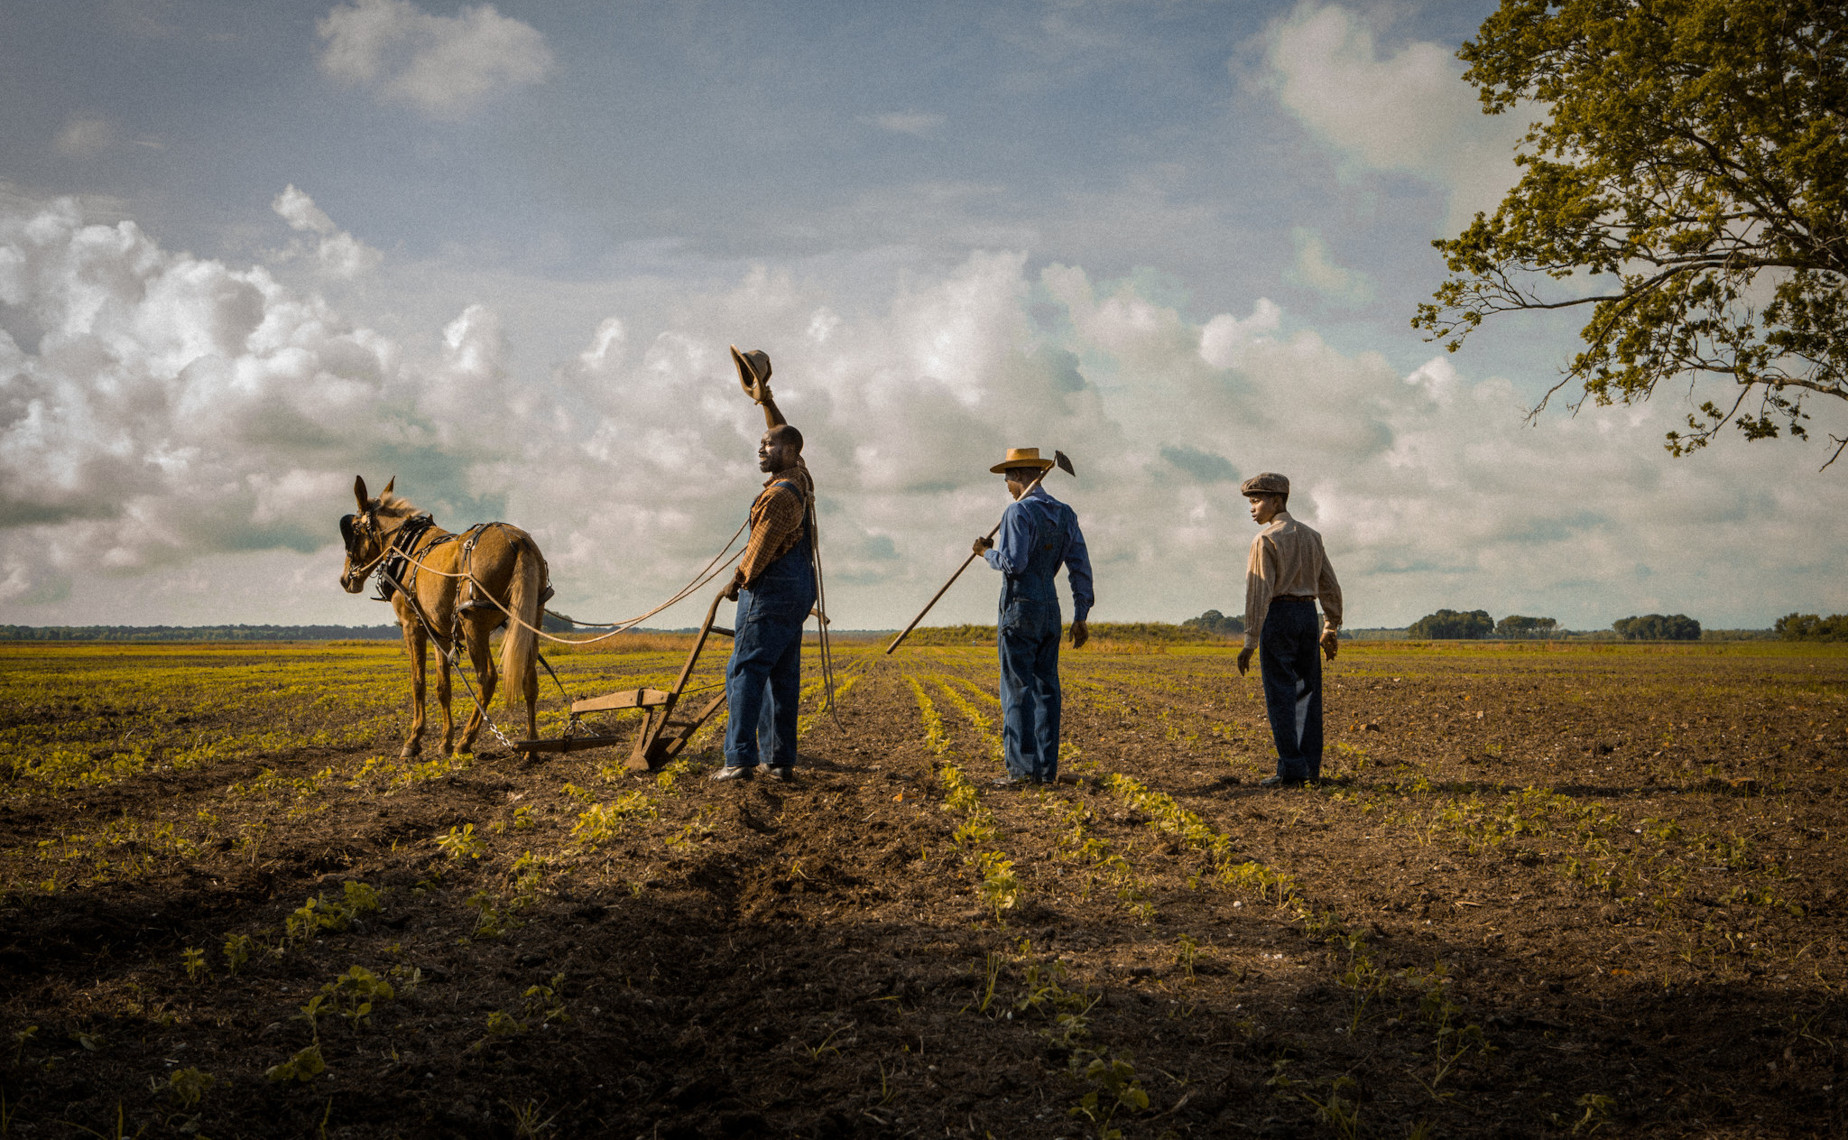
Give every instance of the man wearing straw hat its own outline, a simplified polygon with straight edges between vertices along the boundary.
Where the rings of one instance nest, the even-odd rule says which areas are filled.
[[[757,350],[742,352],[732,347],[732,357],[745,391],[763,408],[767,427],[758,449],[759,467],[768,477],[750,509],[750,539],[726,595],[739,600],[726,682],[728,715],[724,765],[712,778],[719,781],[749,779],[761,761],[774,779],[792,780],[795,761],[802,630],[817,597],[809,519],[815,491],[801,454],[804,439],[777,409],[768,385],[772,369],[767,354]]]
[[[1278,755],[1277,773],[1260,781],[1265,787],[1292,786],[1319,779],[1323,749],[1321,651],[1331,660],[1336,656],[1342,613],[1341,591],[1318,533],[1288,515],[1289,479],[1267,471],[1242,482],[1240,491],[1249,500],[1251,519],[1263,528],[1252,542],[1248,561],[1244,643],[1236,662],[1243,676],[1255,651],[1259,654],[1267,711]],[[1317,623],[1316,601],[1322,605],[1323,621]]]
[[[1034,483],[1055,461],[1040,458],[1037,448],[1012,449],[991,471],[1003,475],[1014,501],[1005,511],[996,543],[978,537],[973,550],[1004,575],[997,631],[1006,772],[994,781],[997,786],[1011,788],[1057,780],[1062,696],[1058,674],[1061,616],[1054,580],[1060,565],[1065,566],[1073,599],[1072,644],[1079,649],[1088,639],[1086,620],[1094,601],[1088,552],[1074,512]]]

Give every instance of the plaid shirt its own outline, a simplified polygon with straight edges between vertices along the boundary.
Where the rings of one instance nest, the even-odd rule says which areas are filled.
[[[734,580],[738,585],[747,586],[771,564],[791,550],[804,535],[806,516],[814,494],[812,480],[802,459],[798,458],[794,467],[772,475],[764,484],[765,488],[753,502],[750,512],[750,539]],[[790,490],[779,489],[780,484]]]

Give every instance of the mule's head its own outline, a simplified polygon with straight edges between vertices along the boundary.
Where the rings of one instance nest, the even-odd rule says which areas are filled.
[[[356,594],[362,591],[381,554],[388,548],[393,535],[409,513],[409,504],[393,494],[394,479],[388,483],[379,497],[369,498],[363,477],[356,477],[354,489],[358,508],[357,513],[341,516],[340,525],[346,556],[340,580],[344,591]]]

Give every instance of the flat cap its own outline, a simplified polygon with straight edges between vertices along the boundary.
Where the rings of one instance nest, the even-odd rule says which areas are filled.
[[[1240,493],[1245,496],[1266,495],[1274,494],[1281,495],[1288,495],[1290,491],[1289,479],[1280,473],[1264,472],[1243,481],[1240,487]]]

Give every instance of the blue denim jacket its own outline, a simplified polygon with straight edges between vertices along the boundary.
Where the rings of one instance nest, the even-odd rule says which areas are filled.
[[[1012,601],[1050,604],[1056,610],[1058,602],[1054,579],[1060,566],[1065,565],[1073,598],[1073,620],[1084,621],[1093,605],[1092,573],[1085,542],[1073,509],[1050,496],[1041,485],[1009,506],[1004,514],[996,545],[984,555],[988,563],[1005,575],[1000,607],[1004,615]]]

